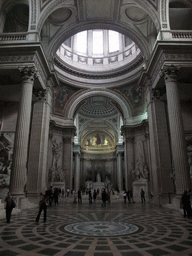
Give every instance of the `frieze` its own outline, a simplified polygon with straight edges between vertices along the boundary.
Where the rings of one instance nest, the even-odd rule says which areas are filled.
[[[32,56],[0,56],[0,62],[11,62],[9,63],[14,62],[24,62],[28,61],[26,62],[31,61],[29,62],[34,61],[34,57],[35,59],[34,55],[30,55]]]
[[[58,124],[51,122],[50,125],[50,130],[49,137],[52,138],[54,134],[61,135],[61,137],[66,138],[71,138],[75,136],[76,134],[76,128],[75,126],[69,127],[61,127],[56,125]]]

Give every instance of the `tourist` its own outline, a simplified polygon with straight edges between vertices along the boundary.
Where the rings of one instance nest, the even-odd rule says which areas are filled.
[[[92,193],[90,188],[89,191],[89,203],[92,204]]]
[[[184,215],[183,215],[186,219],[186,217],[190,218],[191,216],[191,209],[190,194],[189,195],[190,191],[188,188],[188,190],[184,190],[183,194],[182,195],[181,199],[183,210]]]
[[[7,195],[6,199],[5,197],[5,202],[4,207],[6,211],[6,217],[7,223],[10,223],[11,215],[13,209],[16,205],[12,197],[10,192],[8,192]]]
[[[97,193],[96,189],[94,189],[93,195],[93,199],[95,203],[97,197]]]
[[[82,194],[80,188],[78,191],[78,203],[82,203]]]
[[[106,207],[106,202],[108,198],[107,194],[105,189],[103,189],[102,194],[102,207]]]
[[[141,202],[144,203],[145,201],[145,192],[142,188],[140,193],[141,197]]]
[[[46,222],[47,216],[47,211],[46,196],[42,193],[40,193],[40,197],[41,197],[39,204],[39,210],[38,214],[36,218],[36,222],[39,222],[40,216],[43,209],[44,211],[44,222]]]
[[[125,189],[123,193],[124,203],[126,203],[127,193],[127,191]]]

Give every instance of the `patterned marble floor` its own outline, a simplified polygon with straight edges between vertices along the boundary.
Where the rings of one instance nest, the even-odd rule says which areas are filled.
[[[82,204],[74,204],[66,199],[60,201],[58,206],[54,206],[48,207],[48,218],[46,223],[43,222],[43,217],[42,215],[38,224],[35,221],[38,209],[32,209],[23,211],[16,215],[12,216],[11,223],[7,224],[4,219],[0,219],[0,256],[24,256],[49,255],[59,256],[63,255],[68,256],[139,256],[143,255],[148,256],[159,256],[164,255],[181,256],[192,256],[192,219],[185,219],[179,211],[172,210],[151,205],[146,202],[144,206],[140,203],[130,204],[125,204],[121,201],[113,202],[104,209],[99,202],[90,205],[87,201]]]

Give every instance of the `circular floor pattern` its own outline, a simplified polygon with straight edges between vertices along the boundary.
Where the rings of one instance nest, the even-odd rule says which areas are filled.
[[[135,232],[138,231],[139,227],[135,225],[120,222],[102,221],[91,221],[87,222],[79,222],[70,224],[64,227],[64,230],[70,233],[77,234],[77,235],[94,236],[100,236],[98,237],[105,236],[103,237],[110,236],[118,236],[130,234]]]

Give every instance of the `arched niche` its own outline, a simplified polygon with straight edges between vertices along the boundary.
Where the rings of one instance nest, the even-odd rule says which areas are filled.
[[[29,7],[28,5],[23,3],[19,3],[10,7],[7,11],[5,17],[5,21],[3,31],[5,33],[23,32],[27,32],[28,31],[29,17]]]

